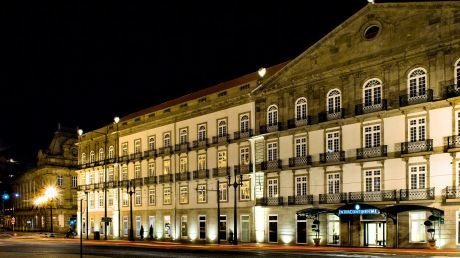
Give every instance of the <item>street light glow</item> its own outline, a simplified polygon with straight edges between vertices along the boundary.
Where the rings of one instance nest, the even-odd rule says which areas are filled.
[[[50,200],[55,198],[58,194],[57,190],[54,186],[51,186],[47,187],[45,191],[45,195],[46,199]]]
[[[34,200],[34,204],[35,206],[39,206],[41,205],[46,201],[44,196],[40,196],[38,197]]]
[[[121,119],[117,116],[113,118],[115,119],[114,120],[115,124],[117,124],[120,120]]]
[[[266,73],[266,68],[262,68],[264,67],[260,68],[258,71],[258,74],[260,78],[263,78]]]
[[[83,134],[83,130],[82,129],[78,129],[77,131],[79,136],[81,136]]]

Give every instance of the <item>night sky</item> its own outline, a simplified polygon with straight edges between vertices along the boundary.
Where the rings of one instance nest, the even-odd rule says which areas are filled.
[[[114,2],[90,1],[79,3],[72,1],[57,1],[53,2],[33,1],[27,3],[16,1],[2,1],[0,5],[1,41],[0,98],[1,121],[0,126],[0,156],[12,157],[24,164],[34,164],[38,149],[47,147],[59,123],[67,127],[80,127],[87,131],[111,122],[115,115],[122,116],[165,101],[254,71],[263,66],[270,66],[294,58],[338,25],[367,4],[367,0],[307,1],[248,1],[216,1],[209,3],[194,1],[175,2],[171,1],[151,1],[146,5],[133,1]]]

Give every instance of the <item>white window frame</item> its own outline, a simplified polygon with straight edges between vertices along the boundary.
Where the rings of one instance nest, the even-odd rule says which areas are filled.
[[[380,169],[367,169],[369,170],[364,170],[364,191],[367,192],[377,192],[382,191],[382,170]]]
[[[219,184],[219,202],[227,202],[228,200],[228,186],[226,182],[218,182]]]
[[[180,130],[179,139],[179,143],[182,144],[186,144],[188,141],[188,130],[185,128],[184,128]]]
[[[267,126],[273,126],[278,124],[278,109],[277,105],[270,105],[267,109]]]
[[[239,128],[241,133],[248,132],[249,130],[249,114],[242,114],[241,116],[240,114],[240,119]]]
[[[363,139],[364,147],[366,148],[377,147],[381,145],[381,125],[379,124],[375,124],[373,125],[363,126]]]
[[[383,89],[381,80],[377,78],[373,78],[366,81],[363,86],[363,92],[362,90],[363,98],[363,104],[365,107],[368,106],[377,105],[382,103],[382,98],[383,94],[382,89]]]
[[[220,168],[226,168],[227,166],[227,150],[221,150],[223,151],[219,151],[217,152],[218,160],[217,167]]]
[[[90,163],[94,163],[95,161],[95,155],[94,151],[91,151],[90,154]]]
[[[109,147],[108,154],[108,158],[111,159],[115,158],[114,157],[114,146],[112,145],[110,146]]]
[[[249,180],[243,180],[242,183],[241,187],[240,185],[240,190],[239,197],[240,201],[247,201],[251,200],[251,181]]]
[[[423,189],[427,188],[427,165],[425,164],[420,164],[416,165],[410,165],[409,168],[409,189]]]
[[[295,103],[295,116],[296,120],[303,120],[307,119],[308,114],[307,105],[307,99],[304,97],[300,97],[302,98],[298,98]]]
[[[295,179],[295,195],[298,196],[304,196],[308,195],[308,180],[307,175],[302,175],[300,176],[296,176]]]
[[[72,176],[72,187],[74,188],[78,186],[78,177],[76,176]]]
[[[227,134],[227,121],[224,119],[222,119],[217,121],[218,127],[218,131],[217,133],[218,137],[225,137]]]
[[[182,156],[184,157],[180,157],[179,162],[179,173],[184,173],[188,171],[188,157],[186,156]]]
[[[167,147],[171,146],[171,136],[169,132],[168,133],[164,133],[163,138],[163,147]]]
[[[172,204],[172,197],[171,199],[172,192],[171,194],[172,190],[171,187],[167,187],[163,188],[163,203],[164,205],[168,205]]]
[[[337,88],[330,90],[327,94],[326,109],[328,114],[332,114],[337,113],[341,111],[341,102],[342,104],[341,97],[341,91],[338,89]]]
[[[326,133],[326,152],[331,153],[338,152],[341,150],[340,131],[332,131]]]
[[[197,203],[206,203],[207,201],[207,185],[205,184],[199,184],[201,185],[197,185]]]
[[[419,67],[412,70],[408,73],[407,88],[408,93],[410,98],[425,95],[427,91],[427,70],[421,67]]]
[[[104,197],[102,192],[99,192],[98,195],[98,203],[100,208],[104,207]]]
[[[303,157],[307,156],[307,139],[304,135],[303,137],[296,137],[294,141],[295,143],[295,157]]]
[[[58,175],[57,178],[57,185],[61,187],[62,187],[64,182],[63,183],[64,179],[62,175]]]
[[[104,149],[102,148],[99,149],[99,155],[98,153],[99,157],[98,156],[99,160],[99,161],[103,161],[105,157],[103,156],[105,156],[104,153]]]
[[[152,151],[150,150],[155,150],[156,147],[155,136],[150,136],[148,140],[149,146],[149,150]]]
[[[135,164],[134,167],[134,178],[142,178],[141,164]]]
[[[208,156],[204,153],[205,154],[199,154],[198,157],[198,168],[199,172],[201,170],[205,170],[207,167],[207,157],[205,156]]]
[[[454,69],[454,83],[455,83],[457,88],[460,87],[460,59],[459,59],[455,62]]]
[[[134,153],[140,153],[142,151],[141,146],[141,139],[135,139],[134,142]]]
[[[149,191],[149,205],[155,205],[156,203],[156,190],[155,188],[151,188],[147,191]]]
[[[426,243],[426,228],[424,224],[424,221],[426,221],[426,212],[422,211],[413,211],[409,212],[409,243]],[[413,232],[412,234],[413,228],[413,224],[417,222],[418,220],[420,226],[424,229],[419,231],[423,232],[422,235],[423,236],[421,241],[415,241],[413,238]],[[423,218],[415,219],[415,222],[413,218],[415,214],[419,214],[419,215],[423,214],[424,216]]]
[[[279,179],[277,178],[268,178],[267,181],[267,196],[271,198],[275,198],[279,196]]]
[[[167,159],[165,160],[163,160],[163,174],[166,175],[170,174],[171,172],[171,160]]]
[[[267,145],[267,161],[274,161],[278,160],[278,142],[268,142]]]
[[[206,125],[204,124],[200,124],[202,125],[198,125],[198,132],[197,137],[198,141],[204,141],[206,138],[206,133],[207,135],[206,130],[207,132],[206,127]]]
[[[179,203],[182,204],[187,204],[189,199],[188,188],[188,186],[180,186],[179,191]]]
[[[240,165],[249,165],[250,163],[250,158],[249,147],[241,147],[240,150]]]
[[[156,174],[156,167],[155,162],[151,161],[149,162],[148,163],[148,176],[151,177],[155,176]]]
[[[141,206],[142,204],[142,191],[141,189],[137,189],[135,192],[135,206]]]
[[[122,144],[122,156],[124,156],[128,155],[128,144],[129,143],[125,142],[123,143]]]
[[[409,133],[408,131],[409,136],[409,140],[410,142],[423,141],[427,138],[427,134],[426,127],[427,124],[426,117],[418,117],[416,118],[408,119],[408,123]]]
[[[341,178],[341,174],[339,172],[336,172],[332,173],[328,173],[326,174],[327,178],[327,194],[336,194],[340,193]]]

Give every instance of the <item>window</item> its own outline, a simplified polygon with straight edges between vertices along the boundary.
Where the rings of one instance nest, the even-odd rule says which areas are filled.
[[[163,203],[164,205],[168,205],[171,204],[171,188],[164,188],[163,191]]]
[[[426,120],[424,117],[422,118],[409,119],[409,130],[410,140],[411,142],[420,141],[424,141],[426,136]]]
[[[108,206],[111,207],[113,206],[114,198],[113,200],[114,196],[113,198],[113,192],[111,191],[109,191],[108,196]]]
[[[409,97],[414,97],[421,96],[426,94],[426,73],[425,69],[421,68],[416,68],[409,73],[408,78],[408,89]]]
[[[94,199],[95,197],[93,193],[90,193],[89,196],[90,204],[90,208],[94,208],[95,206],[95,199]]]
[[[299,137],[295,139],[295,153],[296,157],[305,157],[307,154],[307,148],[306,141],[306,137]]]
[[[86,181],[87,178],[86,177],[85,173],[81,173],[80,176],[80,184],[83,185],[87,184]]]
[[[163,137],[163,147],[169,147],[171,143],[170,134],[171,133],[165,133]]]
[[[206,238],[206,216],[204,215],[200,215],[199,218],[199,239],[201,240],[205,240]]]
[[[424,223],[426,219],[426,215],[424,211],[420,211],[418,212],[409,212],[410,238],[410,242],[413,243],[422,242],[426,242],[426,234],[425,227]]]
[[[188,236],[187,223],[187,215],[182,215],[181,218],[181,236],[182,238],[186,238]]]
[[[332,89],[327,95],[327,112],[330,114],[337,113],[341,111],[341,92],[337,89]]]
[[[141,206],[142,204],[142,198],[141,194],[142,194],[141,190],[136,190],[135,193],[135,205],[137,206]]]
[[[128,144],[129,143],[125,142],[123,143],[122,144],[122,156],[124,156],[128,155]]]
[[[149,205],[155,205],[155,199],[156,195],[155,193],[155,189],[149,189]]]
[[[456,114],[456,121],[455,119],[456,125],[456,135],[460,135],[460,111],[457,111]],[[460,85],[458,86],[459,88],[460,86]]]
[[[228,187],[227,183],[225,183],[219,182],[219,200],[220,202],[224,202],[228,201]]]
[[[180,142],[178,143],[182,144],[186,144],[188,141],[188,134],[187,129],[183,129],[181,130],[180,131],[179,140]]]
[[[105,149],[101,148],[99,150],[99,161],[103,161],[104,159],[104,150]]]
[[[136,216],[136,235],[139,236],[140,236],[141,221],[141,217],[140,216]]]
[[[455,64],[454,73],[455,79],[454,77],[454,82],[456,85],[456,87],[459,87],[460,85],[460,58]]]
[[[104,175],[103,171],[100,171],[98,174],[98,183],[103,183],[104,181]]]
[[[250,181],[248,180],[244,180],[246,181],[242,181],[242,185],[240,187],[240,201],[249,201],[251,196],[250,193]]]
[[[62,187],[63,185],[63,176],[62,175],[58,175],[57,178],[57,185]]]
[[[141,139],[138,139],[134,140],[134,153],[140,153],[141,151]]]
[[[340,132],[338,131],[334,131],[336,132],[330,132],[326,133],[327,143],[327,150],[326,150],[328,153],[339,152],[341,148],[340,147]]]
[[[227,151],[219,151],[218,154],[218,168],[223,168],[227,167]]]
[[[218,93],[218,97],[222,97],[227,95],[227,92],[225,91]]]
[[[380,30],[380,27],[377,25],[370,25],[370,26],[366,28],[363,34],[364,38],[368,40],[370,40],[376,37],[378,34]]]
[[[155,136],[151,136],[148,138],[149,150],[155,150],[156,146],[155,145]]]
[[[422,189],[426,188],[426,165],[415,165],[413,166],[409,166],[410,185],[410,189]]]
[[[207,202],[207,189],[206,185],[199,185],[197,186],[198,192],[198,197],[197,195],[198,199],[197,202],[199,203],[203,203]]]
[[[123,166],[122,169],[122,180],[128,180],[128,168],[127,166]]]
[[[95,161],[95,155],[94,151],[91,151],[90,154],[90,163],[94,163]]]
[[[197,139],[198,137],[198,141],[204,141],[206,138],[206,126],[204,125],[199,125],[198,130],[198,134]]]
[[[382,84],[380,80],[376,79],[370,79],[364,84],[363,91],[363,96],[364,106],[368,106],[377,105],[382,103],[381,96],[382,98]]]
[[[379,169],[375,169],[377,170],[368,170],[364,171],[365,175],[365,191],[368,192],[376,192],[381,191],[381,170]]]
[[[268,179],[267,181],[268,193],[268,197],[278,197],[278,179]]]
[[[270,161],[274,161],[278,159],[277,144],[277,142],[273,142],[271,143],[267,143],[267,160]]]
[[[363,128],[364,136],[364,147],[367,148],[376,147],[380,146],[381,142],[380,143],[381,135],[381,126],[379,125],[373,125],[371,126],[367,126]]]
[[[128,236],[128,226],[129,228],[128,224],[129,226],[128,222],[128,218],[129,217],[125,216],[123,218],[123,234],[124,236]]]
[[[249,115],[245,114],[240,116],[240,131],[241,133],[246,132],[250,131],[249,130]]]
[[[135,178],[142,178],[141,169],[141,165],[139,164],[135,164],[134,166]]]
[[[99,206],[100,207],[104,207],[104,200],[103,196],[104,197],[102,192],[98,194]]]
[[[267,112],[267,120],[268,126],[273,126],[278,124],[278,109],[276,105],[272,105],[268,107]]]
[[[170,160],[164,160],[163,163],[163,174],[165,175],[170,174],[171,171],[169,170],[171,169],[170,164]]]
[[[155,163],[153,162],[149,162],[148,165],[148,176],[151,177],[155,176]]]
[[[327,175],[327,193],[330,194],[335,194],[340,192],[340,173],[330,173],[328,174]]]
[[[93,178],[93,173],[91,172],[89,172],[89,184],[93,184],[94,183]]]
[[[109,182],[113,182],[114,180],[114,172],[113,167],[112,167],[108,169],[108,180]]]
[[[181,204],[185,204],[188,203],[188,186],[181,186],[180,188],[180,192],[179,201]]]
[[[108,157],[109,159],[113,159],[114,157],[114,146],[110,146],[108,152]]]
[[[122,206],[128,206],[129,204],[129,197],[128,193],[123,193],[122,200]]]
[[[186,157],[182,157],[180,158],[179,171],[180,173],[184,173],[187,172],[188,168],[187,162],[188,164],[188,158]]]
[[[205,170],[206,168],[206,154],[199,154],[198,157],[198,170]]]
[[[219,120],[218,123],[218,137],[223,137],[227,136],[227,124],[225,120]]]
[[[249,147],[243,147],[241,148],[240,149],[240,165],[249,165],[250,161],[249,152]]]
[[[82,153],[81,159],[81,163],[84,164],[86,163],[86,154],[84,153]]]
[[[303,120],[307,119],[307,102],[306,98],[302,97],[297,100],[295,106],[295,114],[296,120]]]
[[[306,196],[307,194],[307,176],[298,176],[297,178],[296,176],[296,181],[295,190],[296,196]]]
[[[73,188],[77,187],[78,181],[77,176],[72,176],[71,180],[72,182],[72,186]]]

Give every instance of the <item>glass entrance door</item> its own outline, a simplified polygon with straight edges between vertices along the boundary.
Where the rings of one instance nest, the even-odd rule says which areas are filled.
[[[364,246],[369,246],[382,247],[386,246],[386,237],[385,233],[386,229],[386,223],[384,222],[366,222],[364,226]]]
[[[300,244],[306,244],[307,242],[307,223],[305,215],[297,215],[297,243]]]

